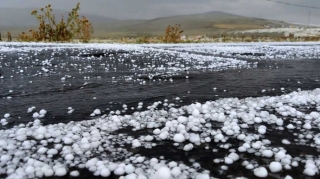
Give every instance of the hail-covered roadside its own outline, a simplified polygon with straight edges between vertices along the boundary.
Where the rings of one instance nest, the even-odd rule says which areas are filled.
[[[304,167],[303,174],[313,176],[318,173],[320,161],[318,156],[312,156],[305,150],[305,154],[293,155],[286,149],[293,145],[304,145],[317,149],[320,144],[320,135],[316,132],[320,125],[320,89],[315,90],[295,92],[281,96],[271,97],[248,98],[244,99],[230,98],[207,102],[203,104],[197,103],[179,108],[171,108],[167,110],[148,110],[130,115],[105,115],[93,120],[43,126],[38,118],[26,125],[21,124],[10,129],[0,131],[1,163],[2,167],[1,174],[7,173],[9,178],[54,176],[77,175],[77,170],[70,171],[71,166],[80,169],[86,168],[97,176],[108,176],[112,173],[123,176],[130,176],[136,178],[175,178],[209,178],[210,172],[198,165],[188,166],[179,161],[171,161],[164,158],[148,158],[142,154],[134,154],[129,151],[133,148],[146,148],[150,150],[164,141],[185,152],[191,151],[195,148],[205,148],[213,153],[226,148],[229,152],[218,158],[212,158],[212,163],[218,163],[222,166],[217,169],[223,171],[228,170],[228,165],[238,162],[257,177],[267,176],[268,172],[275,173],[285,170],[293,170],[297,167]],[[270,131],[281,131],[287,129],[292,136],[282,139],[283,146],[274,145],[265,135]],[[152,132],[137,136],[115,133],[120,129],[131,127],[134,132],[145,129],[152,129]],[[314,107],[315,111],[305,112],[301,111],[300,106]],[[242,158],[247,153],[257,156],[248,160]],[[268,158],[269,162],[257,163],[258,158]],[[230,142],[234,139],[238,142]]]
[[[320,160],[318,153],[320,145],[320,88],[310,90],[297,90],[282,95],[240,98],[223,98],[177,106],[166,99],[157,101],[147,105],[141,101],[133,108],[123,103],[120,110],[106,112],[97,108],[88,115],[92,119],[50,124],[43,124],[51,111],[38,106],[36,101],[23,111],[29,115],[28,122],[15,122],[16,116],[7,111],[0,111],[2,128],[0,132],[0,175],[6,178],[25,178],[64,177],[80,177],[85,170],[97,177],[114,177],[126,179],[136,179],[153,178],[157,179],[182,178],[206,179],[223,177],[240,178],[259,178],[272,177],[276,178],[315,177],[319,176]],[[222,44],[156,45],[80,44],[0,43],[1,74],[1,84],[10,84],[0,90],[4,102],[32,94],[31,90],[17,95],[18,88],[12,89],[17,79],[27,79],[25,85],[34,83],[29,78],[36,77],[44,81],[48,78],[53,78],[68,87],[68,90],[86,89],[92,76],[85,76],[76,80],[71,71],[81,74],[100,73],[95,76],[95,81],[103,78],[101,71],[113,75],[119,72],[120,76],[110,76],[110,83],[130,82],[142,85],[149,81],[161,80],[174,84],[173,76],[182,75],[185,79],[189,79],[189,73],[235,69],[255,69],[260,62],[250,62],[244,59],[276,59],[316,58],[320,48],[315,44],[239,44],[230,45]],[[106,61],[103,57],[83,56],[81,55],[103,50],[128,52],[117,56],[111,55]],[[77,110],[70,106],[62,110],[72,116]],[[77,80],[87,83],[79,87],[66,84],[77,83]],[[8,60],[7,56],[16,54],[15,60]],[[140,62],[143,53],[148,62]],[[26,63],[31,64],[35,68],[22,67]],[[59,58],[67,53],[68,60]],[[16,124],[6,128],[10,122]],[[48,83],[48,88],[55,85]],[[180,97],[173,99],[178,102]]]

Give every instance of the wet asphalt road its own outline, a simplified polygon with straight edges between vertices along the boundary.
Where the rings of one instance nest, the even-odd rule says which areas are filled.
[[[138,102],[143,102],[145,107],[159,101],[168,100],[178,106],[186,105],[196,102],[203,102],[220,98],[235,97],[239,98],[265,96],[275,96],[294,91],[298,89],[305,90],[312,90],[320,87],[320,59],[269,60],[260,60],[242,59],[252,63],[257,63],[257,68],[218,70],[220,71],[192,69],[159,74],[152,71],[148,66],[164,66],[167,70],[171,68],[167,61],[153,61],[150,54],[135,54],[131,51],[127,54],[117,54],[110,57],[92,58],[73,58],[72,55],[76,55],[77,51],[69,48],[59,52],[55,52],[51,50],[36,55],[32,52],[18,53],[0,53],[1,60],[1,73],[5,78],[0,80],[0,115],[7,113],[11,114],[8,125],[1,128],[5,129],[23,123],[33,121],[32,113],[27,113],[28,108],[35,106],[37,111],[44,108],[49,113],[41,120],[44,124],[61,123],[91,119],[90,114],[96,109],[101,109],[104,114],[118,110],[125,115],[137,110]],[[227,173],[222,174],[217,171],[215,166],[210,158],[214,157],[211,151],[207,151],[202,148],[196,148],[191,152],[185,153],[170,144],[164,144],[154,148],[155,153],[143,148],[130,152],[141,153],[148,157],[156,157],[163,156],[167,158],[191,164],[188,158],[194,158],[205,168],[210,170],[213,175],[225,178],[229,175],[253,177],[252,172],[247,173],[243,166],[237,164],[231,165]],[[300,146],[296,148],[291,148],[291,153],[297,155],[303,151],[307,151],[314,156],[319,152],[313,148]],[[275,141],[275,145],[282,146],[281,141],[277,141],[279,136],[292,135],[284,132],[265,136],[270,140]],[[301,174],[303,169],[289,171],[290,175],[295,176],[306,177]],[[84,178],[93,177],[90,172],[82,169],[81,173]],[[221,150],[214,155],[220,156],[226,154],[228,150]],[[175,56],[165,55],[165,56],[174,62]],[[68,107],[72,107],[74,112],[68,115]],[[254,155],[246,154],[243,158],[254,158]],[[268,177],[278,179],[281,173]],[[128,110],[123,111],[123,104],[128,105]],[[134,135],[128,130],[120,131]],[[19,60],[21,56],[30,58]],[[48,64],[42,63],[51,58]],[[48,69],[46,73],[42,68]]]
[[[258,62],[257,68],[241,69],[232,69],[219,71],[203,70],[178,71],[169,75],[154,75],[151,80],[148,74],[153,71],[138,70],[154,62],[148,58],[149,54],[132,55],[128,54],[121,54],[117,56],[88,59],[69,58],[70,54],[78,53],[73,50],[68,50],[54,54],[54,58],[50,61],[51,66],[44,65],[40,62],[47,60],[52,53],[49,49],[46,53],[36,55],[32,53],[18,53],[0,54],[4,58],[1,63],[4,79],[0,79],[0,108],[1,114],[10,113],[12,118],[9,126],[32,121],[32,113],[27,113],[28,108],[35,106],[37,110],[44,109],[49,112],[42,121],[46,123],[57,123],[90,119],[90,115],[96,108],[100,109],[105,113],[122,109],[123,104],[128,104],[128,110],[124,113],[132,113],[131,107],[136,108],[139,102],[143,102],[145,107],[155,102],[167,99],[177,105],[186,105],[196,101],[201,102],[229,97],[236,97],[240,98],[249,97],[281,95],[298,89],[305,90],[310,90],[320,87],[319,59],[271,60],[254,60],[246,59],[251,63]],[[30,56],[28,60],[18,61],[20,56]],[[165,60],[162,65],[158,60],[156,66],[168,66]],[[72,107],[75,112],[68,114],[68,107]],[[46,73],[41,70],[44,66],[51,71]],[[79,71],[81,66],[86,66],[85,70]],[[63,76],[67,80],[60,80]],[[119,58],[124,60],[119,62]],[[176,100],[177,96],[181,100]]]

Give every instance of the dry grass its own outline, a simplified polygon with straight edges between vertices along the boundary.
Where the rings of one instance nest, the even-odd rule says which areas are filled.
[[[247,42],[319,42],[320,40],[320,36],[308,37],[299,37],[271,36],[241,36],[243,37],[237,36],[214,37],[198,36],[190,36],[185,39],[181,39],[178,43],[218,43],[222,42],[224,43]],[[156,36],[144,36],[140,37],[135,37],[113,38],[94,38],[90,39],[89,43],[112,43],[133,44],[139,44],[144,43],[142,44],[157,43],[164,43],[162,39],[162,37]],[[73,39],[73,40],[69,42],[76,43],[82,42],[81,39]],[[14,38],[13,37],[12,41],[18,41],[18,39]]]
[[[246,42],[315,42],[320,41],[320,37],[288,37],[282,36],[278,37],[266,36],[261,37],[253,36],[245,36],[241,37],[237,36],[224,36],[216,37],[196,36],[190,36],[185,39],[181,39],[176,43],[218,43],[222,42],[225,43]],[[164,43],[161,37],[157,36],[151,37],[142,36],[144,37],[136,37],[116,38],[103,39],[97,38],[90,40],[91,43],[113,43],[134,44],[139,44],[144,43],[142,44],[155,43]]]

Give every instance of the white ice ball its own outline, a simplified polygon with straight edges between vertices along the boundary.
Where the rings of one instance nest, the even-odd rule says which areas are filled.
[[[64,176],[68,173],[67,172],[66,168],[62,167],[55,170],[55,175],[58,176]]]
[[[156,178],[159,179],[170,179],[171,177],[171,172],[169,168],[164,166],[162,167],[161,167],[157,170],[156,174]]]
[[[130,165],[126,165],[125,168],[125,172],[128,174],[133,173],[135,171],[135,167],[133,165],[129,164]]]
[[[119,167],[114,170],[114,174],[119,176],[124,174],[125,173],[125,169],[123,167]]]
[[[268,172],[265,167],[259,167],[255,169],[254,170],[254,174],[255,176],[260,178],[264,178],[268,176]]]
[[[81,174],[77,171],[72,171],[71,173],[70,171],[70,176],[75,177],[77,177]]]
[[[101,110],[99,109],[95,109],[93,113],[97,115],[100,115],[101,114]]]
[[[185,138],[183,134],[177,133],[179,134],[175,134],[173,140],[176,142],[180,143],[185,141]]]
[[[100,174],[102,177],[106,177],[110,176],[111,173],[109,169],[107,168],[103,168],[100,173]]]
[[[33,113],[33,117],[32,115],[33,118],[38,118],[39,117],[39,113],[37,112]]]
[[[282,166],[281,163],[277,162],[271,162],[269,166],[270,171],[274,173],[279,172],[282,170]]]
[[[43,109],[41,109],[39,113],[40,115],[44,115],[47,114],[47,111]]]

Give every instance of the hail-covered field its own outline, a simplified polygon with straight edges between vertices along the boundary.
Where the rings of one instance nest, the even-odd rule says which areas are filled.
[[[319,59],[320,43],[257,43],[235,44],[128,45],[118,44],[57,44],[25,43],[0,43],[0,177],[16,179],[21,178],[52,178],[56,177],[73,178],[168,179],[252,178],[320,178],[320,63]]]

